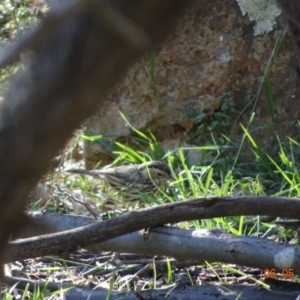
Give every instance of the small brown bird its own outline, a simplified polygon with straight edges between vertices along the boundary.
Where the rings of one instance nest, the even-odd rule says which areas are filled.
[[[81,169],[73,169],[67,170],[67,172],[92,176],[97,177],[105,181],[112,189],[120,191],[123,196],[128,200],[134,201],[137,200],[141,200],[141,194],[153,195],[157,193],[159,189],[165,186],[167,182],[167,180],[172,178],[170,168],[166,163],[159,161],[152,161],[134,165],[133,164],[108,168],[99,170],[92,170],[92,171]]]

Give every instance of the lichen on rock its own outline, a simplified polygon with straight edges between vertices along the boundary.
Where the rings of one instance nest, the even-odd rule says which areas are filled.
[[[241,10],[243,15],[248,14],[250,20],[256,22],[254,29],[254,34],[255,36],[272,31],[275,23],[275,18],[281,14],[281,11],[277,4],[275,0],[236,0]]]

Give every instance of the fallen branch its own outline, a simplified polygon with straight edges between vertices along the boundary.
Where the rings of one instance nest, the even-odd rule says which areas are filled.
[[[58,233],[11,242],[9,248],[12,260],[22,259],[59,253],[74,250],[79,246],[99,251],[106,250],[120,252],[130,252],[142,254],[165,255],[181,260],[186,258],[187,253],[190,260],[194,260],[200,263],[218,261],[258,267],[265,269],[278,269],[281,273],[283,269],[293,269],[295,273],[300,274],[300,261],[298,257],[300,250],[299,245],[289,245],[276,243],[270,240],[248,237],[237,237],[218,230],[214,231],[201,230],[197,231],[186,231],[173,228],[157,228],[150,231],[149,238],[145,239],[142,231],[112,239],[122,234],[148,227],[158,226],[164,223],[172,223],[189,220],[237,215],[269,214],[273,216],[278,215],[282,217],[290,217],[290,209],[299,210],[300,204],[299,199],[263,197],[216,197],[208,199],[201,199],[163,205],[129,213],[109,220],[100,222],[84,217],[65,216],[52,213],[45,214],[45,223],[52,226],[57,226],[56,230],[67,230],[73,227],[84,226],[79,228]],[[68,218],[68,222],[63,222],[64,218]],[[38,215],[41,221],[43,215]]]

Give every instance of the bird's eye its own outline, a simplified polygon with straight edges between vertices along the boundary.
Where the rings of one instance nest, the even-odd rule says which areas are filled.
[[[158,177],[159,176],[163,176],[163,173],[159,172],[157,172]]]

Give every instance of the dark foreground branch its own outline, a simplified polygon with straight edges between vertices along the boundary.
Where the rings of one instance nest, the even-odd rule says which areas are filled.
[[[69,6],[66,13],[60,14],[58,10],[53,12],[50,26],[43,26],[50,30],[38,31],[39,38],[35,38],[19,47],[13,55],[17,56],[22,49],[31,48],[31,61],[25,71],[17,75],[4,99],[0,114],[0,201],[1,205],[0,216],[0,260],[3,256],[3,250],[10,233],[21,227],[26,221],[23,211],[28,193],[32,190],[39,179],[46,170],[50,161],[84,119],[95,113],[115,86],[134,62],[145,53],[147,49],[139,46],[145,41],[149,49],[164,39],[173,29],[190,1],[184,0],[151,0],[147,1],[117,0],[107,1],[100,0],[96,1],[83,1],[73,10]],[[104,11],[108,12],[103,20],[103,9],[108,2],[110,6]],[[122,15],[120,22],[109,17]],[[125,24],[127,35],[123,35],[125,29],[115,24]],[[13,58],[9,57],[4,63],[9,63]],[[136,39],[132,36],[138,32]],[[55,20],[55,13],[59,14]],[[60,26],[55,25],[56,20]]]
[[[294,43],[295,49],[298,56],[298,66],[297,68],[298,76],[300,76],[300,42],[299,38],[300,34],[300,2],[297,0],[277,0],[277,1],[280,6],[289,25],[291,33],[291,37]]]

